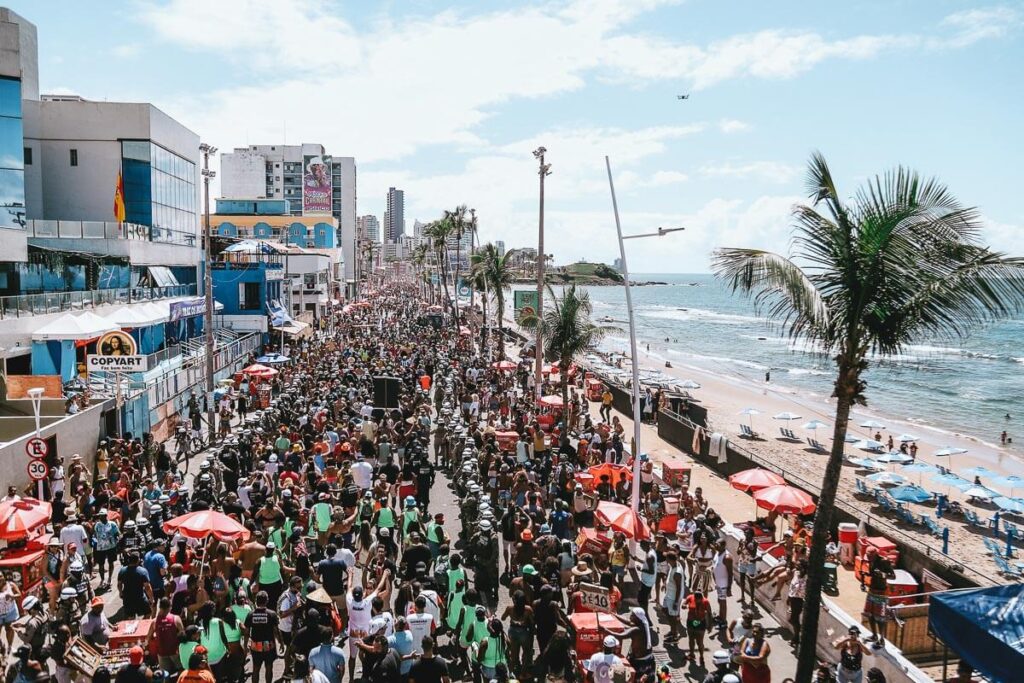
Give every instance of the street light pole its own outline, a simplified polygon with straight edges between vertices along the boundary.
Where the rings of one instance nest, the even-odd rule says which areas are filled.
[[[30,398],[34,414],[35,424],[35,438],[41,441],[41,403],[45,393],[45,389],[41,387],[34,387],[27,390],[27,394]],[[44,483],[42,479],[37,480],[37,497],[40,501],[44,500]],[[119,423],[121,418],[119,410],[116,416]]]
[[[632,381],[633,431],[633,477],[631,491],[631,507],[635,513],[639,513],[641,470],[641,419],[639,370],[634,311],[631,298],[631,292],[624,240],[653,236],[661,236],[684,228],[659,228],[657,232],[641,234],[624,237],[622,234],[621,225],[609,158],[605,156],[606,165],[617,232],[629,325]]]
[[[214,389],[214,361],[215,343],[213,330],[214,304],[212,285],[212,238],[210,222],[210,199],[209,188],[210,180],[217,174],[209,169],[209,156],[216,152],[216,148],[203,142],[199,147],[203,155],[204,201],[204,243],[205,247],[204,264],[205,313],[204,318],[206,357],[206,397],[209,443],[213,443],[216,438],[215,419],[216,412],[213,399]]]
[[[546,147],[540,146],[533,153],[539,162],[539,213],[538,244],[536,266],[537,274],[537,322],[535,340],[535,397],[538,404],[542,394],[543,375],[542,371],[543,363],[543,341],[542,328],[544,281],[544,186],[545,177],[551,173],[549,164],[545,164]]]

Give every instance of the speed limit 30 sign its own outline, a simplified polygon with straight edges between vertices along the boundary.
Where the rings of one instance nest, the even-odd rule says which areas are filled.
[[[28,474],[33,481],[40,481],[46,478],[49,473],[49,467],[43,460],[33,460],[28,463],[27,470]]]

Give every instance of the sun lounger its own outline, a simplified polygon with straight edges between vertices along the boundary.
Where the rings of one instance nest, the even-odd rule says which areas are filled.
[[[910,525],[915,526],[919,524],[918,518],[908,509],[900,507],[897,512],[898,516],[905,522]]]
[[[810,447],[816,451],[823,453],[828,452],[826,448],[819,442],[815,439],[808,437],[807,442]]]
[[[1021,571],[997,554],[994,557],[995,562],[1001,573],[1012,578],[1019,579],[1024,578]]]
[[[855,478],[856,494],[866,496],[872,497],[875,495],[874,490],[868,488],[863,479],[859,478]]]
[[[983,542],[987,550],[995,556],[998,557],[1002,555],[1002,550],[999,544],[995,541],[991,539],[987,538],[983,538]]]
[[[963,515],[965,519],[970,525],[981,528],[987,528],[989,525],[988,521],[981,519],[975,511],[968,509],[964,509]]]
[[[748,425],[741,424],[740,426],[741,436],[752,439],[758,439],[759,437],[757,433],[753,431],[751,427]]]
[[[924,524],[933,535],[940,537],[943,535],[943,527],[930,517],[922,514],[921,519]]]
[[[780,432],[783,438],[793,441],[800,441],[800,438],[796,436],[794,432],[790,429],[782,427],[780,427]]]

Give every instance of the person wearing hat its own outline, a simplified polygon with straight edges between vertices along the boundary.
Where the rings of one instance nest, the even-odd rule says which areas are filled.
[[[44,609],[44,603],[34,595],[27,595],[22,602],[22,610],[27,617],[24,621],[15,623],[13,627],[22,642],[26,643],[31,647],[32,659],[41,660],[46,639],[47,631],[47,616]]]
[[[733,675],[731,667],[731,656],[728,650],[721,649],[713,652],[712,657],[712,661],[714,669],[707,674],[702,681],[702,683],[724,683],[724,680],[727,675]]]
[[[209,667],[206,648],[201,645],[196,647],[189,657],[187,662],[182,663],[184,669],[177,679],[177,683],[217,683],[217,679]]]
[[[863,676],[863,657],[873,655],[871,650],[864,645],[860,639],[860,628],[855,623],[849,627],[847,635],[832,641],[832,647],[839,652],[839,662],[836,673],[836,679],[841,683],[859,683]]]
[[[94,552],[94,566],[98,571],[100,579],[100,591],[109,588],[114,573],[114,566],[117,555],[117,551],[120,540],[120,528],[118,524],[110,519],[109,511],[104,508],[99,511],[98,520],[93,524],[92,537]]]
[[[432,557],[436,560],[440,553],[440,548],[450,542],[450,538],[444,528],[445,517],[442,512],[436,513],[431,521],[427,523],[425,532],[428,546],[430,549]]]
[[[582,664],[586,674],[587,683],[612,683],[614,670],[622,666],[624,660],[615,653],[619,648],[619,641],[613,635],[606,635],[602,643],[603,647],[602,651],[594,654]]]
[[[127,617],[148,617],[155,608],[155,600],[149,574],[145,568],[140,565],[140,558],[137,552],[130,552],[127,557],[127,565],[121,568],[118,574],[117,581],[118,589],[123,602],[123,614]]]
[[[630,620],[629,626],[621,631],[616,632],[598,623],[598,629],[599,633],[611,635],[622,641],[629,641],[630,645],[628,660],[634,669],[638,679],[648,674],[653,674],[655,670],[655,664],[653,650],[653,634],[652,627],[645,610],[640,607],[631,607],[629,613]],[[728,660],[728,652],[725,656]]]

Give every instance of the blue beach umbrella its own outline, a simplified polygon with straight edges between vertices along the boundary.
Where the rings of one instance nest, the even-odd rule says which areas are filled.
[[[902,485],[889,490],[889,495],[895,500],[902,502],[907,502],[920,503],[932,500],[933,498],[932,494],[919,486],[915,485]]]
[[[886,469],[886,465],[878,462],[870,458],[859,458],[855,457],[853,458],[849,458],[849,462],[863,469],[869,469],[877,471],[883,471]]]
[[[994,503],[1001,509],[1007,512],[1024,513],[1024,500],[1002,496],[997,496],[991,501]]]
[[[963,454],[968,452],[968,450],[963,448],[955,447],[951,447],[947,446],[934,452],[933,455],[941,457],[951,456],[959,454]]]
[[[263,364],[270,364],[285,363],[289,361],[290,357],[277,353],[273,353],[256,358],[256,362]]]
[[[935,476],[930,479],[933,483],[949,487],[955,487],[962,490],[963,489],[970,488],[973,484],[954,474],[950,473],[946,474],[940,474]]]
[[[998,473],[982,466],[975,467],[963,470],[960,474],[965,477],[981,477],[988,478],[997,476]]]
[[[920,461],[917,461],[912,463],[906,464],[901,466],[901,472],[908,472],[929,473],[934,473],[939,471],[937,467],[928,463]]]
[[[1016,475],[1012,475],[995,478],[992,482],[993,484],[1010,488],[1012,498],[1013,489],[1024,487],[1024,478]]]
[[[867,476],[866,479],[875,483],[890,485],[900,485],[905,484],[907,480],[905,476],[892,472],[884,471]]]
[[[884,446],[881,442],[870,439],[863,439],[855,442],[854,447],[861,450],[872,451],[878,451],[884,448]]]

